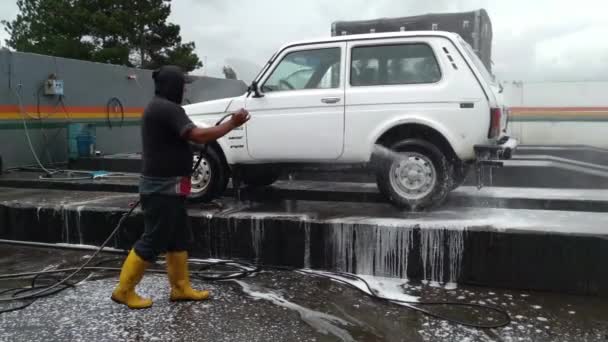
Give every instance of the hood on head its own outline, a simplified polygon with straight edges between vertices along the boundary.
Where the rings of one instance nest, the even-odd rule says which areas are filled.
[[[155,86],[155,95],[164,98],[177,104],[182,104],[184,92],[184,85],[189,81],[180,67],[171,65],[169,66],[164,66],[154,71],[152,75]]]

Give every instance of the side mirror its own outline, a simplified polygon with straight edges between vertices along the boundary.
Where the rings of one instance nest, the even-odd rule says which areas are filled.
[[[248,88],[248,94],[249,96],[252,92],[254,94],[253,98],[260,98],[265,96],[260,92],[259,88],[258,83],[257,81],[252,81],[251,85]]]

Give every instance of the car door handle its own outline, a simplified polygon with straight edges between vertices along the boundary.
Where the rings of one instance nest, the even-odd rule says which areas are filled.
[[[341,100],[339,97],[329,97],[321,99],[321,102],[328,104],[332,104],[337,103]]]

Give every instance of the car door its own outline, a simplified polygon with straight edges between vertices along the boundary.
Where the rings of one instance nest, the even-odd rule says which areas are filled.
[[[252,94],[247,100],[246,109],[250,112],[252,119],[246,124],[248,152],[253,159],[268,162],[310,162],[337,159],[342,154],[344,138],[344,106],[345,42],[300,46],[287,49],[280,54],[274,64],[258,82],[264,96],[255,98]]]

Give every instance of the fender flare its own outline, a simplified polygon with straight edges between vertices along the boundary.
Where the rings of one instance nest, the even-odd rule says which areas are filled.
[[[437,146],[432,143],[422,139],[415,138],[411,139],[406,139],[398,142],[390,148],[395,148],[397,149],[408,146],[415,146],[420,147],[432,153],[437,156],[443,156],[445,155]],[[371,165],[375,165],[375,168],[379,168],[385,158],[385,157],[374,154],[372,154]]]
[[[379,129],[374,130],[371,137],[371,146],[373,147],[381,137],[392,129],[401,126],[408,125],[408,124],[425,126],[436,131],[444,137],[454,151],[458,156],[458,150],[454,147],[459,146],[455,142],[457,139],[449,133],[448,129],[439,123],[421,118],[418,116],[413,117],[401,118],[394,120],[387,121],[382,124]]]
[[[415,138],[413,139],[407,139],[399,142],[392,146],[395,148],[401,148],[407,146],[418,146],[430,151],[428,152],[431,152],[440,155],[445,154],[440,151],[440,150],[437,146],[432,143],[422,139]]]

